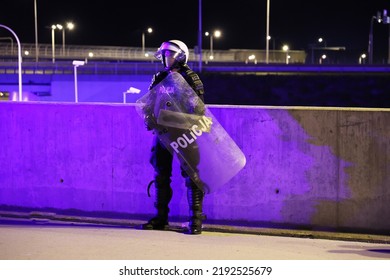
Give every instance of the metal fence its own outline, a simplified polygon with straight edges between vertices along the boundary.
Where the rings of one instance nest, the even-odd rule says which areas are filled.
[[[118,62],[125,61],[134,61],[151,62],[156,60],[153,56],[156,49],[148,48],[143,52],[141,48],[131,47],[99,46],[73,45],[68,45],[64,47],[61,45],[56,45],[44,44],[40,44],[38,48],[38,61],[51,61],[53,62],[63,60],[81,60],[114,61]],[[213,50],[213,60],[210,59],[210,50],[203,49],[202,52],[202,59],[203,63],[225,62],[243,63],[250,64],[264,63],[266,58],[265,50],[238,49],[224,50]],[[306,53],[303,51],[291,51],[287,52],[276,50],[270,50],[269,55],[269,62],[282,64],[289,63],[305,63]],[[17,56],[17,46],[11,42],[0,42],[0,61],[14,60]],[[36,61],[36,51],[35,44],[22,44],[22,56],[24,61]],[[194,62],[199,61],[199,55],[195,54],[194,50],[190,50],[189,62]]]

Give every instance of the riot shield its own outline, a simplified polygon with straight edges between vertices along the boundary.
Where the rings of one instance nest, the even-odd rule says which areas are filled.
[[[179,73],[173,72],[137,101],[137,111],[149,127],[155,131],[161,141],[168,150],[179,159],[181,167],[191,178],[201,190],[207,193],[213,192],[233,178],[245,165],[246,159],[243,153],[194,91]]]

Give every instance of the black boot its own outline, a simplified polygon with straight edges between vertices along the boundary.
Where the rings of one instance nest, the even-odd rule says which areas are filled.
[[[188,234],[201,234],[202,230],[202,221],[206,218],[202,211],[202,207],[204,195],[203,191],[198,188],[189,178],[186,178],[187,194],[187,198],[189,206],[189,215],[190,217],[187,231],[185,232]]]
[[[172,197],[172,190],[170,186],[170,180],[162,180],[157,177],[156,180],[152,181],[148,187],[148,194],[150,197],[149,190],[150,185],[154,182],[156,190],[156,200],[154,205],[157,210],[157,214],[154,218],[150,219],[147,223],[142,225],[142,229],[149,230],[165,230],[169,229],[168,217],[169,209],[168,205]]]

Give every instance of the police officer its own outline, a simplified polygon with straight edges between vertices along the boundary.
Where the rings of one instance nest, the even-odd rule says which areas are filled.
[[[161,230],[168,229],[169,225],[168,223],[169,203],[172,197],[172,189],[170,185],[171,181],[173,156],[161,142],[157,136],[155,136],[151,152],[151,156],[150,163],[153,165],[155,173],[154,180],[149,184],[148,189],[154,183],[156,196],[154,205],[157,210],[157,215],[151,219],[145,224],[141,225],[143,229],[152,230]],[[172,72],[177,72],[181,74],[202,101],[204,101],[204,89],[203,84],[199,77],[187,64],[189,53],[187,46],[182,41],[176,40],[170,40],[162,44],[155,54],[155,57],[161,61],[164,66],[164,70],[156,73],[153,77],[149,90],[153,88]],[[187,198],[189,206],[189,216],[190,216],[187,233],[192,234],[200,234],[202,231],[202,221],[205,217],[202,211],[202,206],[204,193],[195,183],[182,168],[181,173],[185,180],[185,184],[187,188]]]

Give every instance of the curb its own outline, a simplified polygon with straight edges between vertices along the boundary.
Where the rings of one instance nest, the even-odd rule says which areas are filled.
[[[359,242],[373,243],[390,244],[390,236],[382,235],[326,231],[304,230],[255,227],[210,224],[204,223],[203,227],[203,231],[239,234],[248,234],[270,236],[290,237],[301,238],[322,239]],[[59,215],[55,213],[45,212],[22,212],[0,211],[0,221],[18,221],[31,222],[42,225],[49,224],[84,225],[107,226],[116,226],[134,228],[139,227],[146,220],[128,219],[121,219],[79,216]],[[183,224],[176,222],[170,222],[170,229],[179,232],[183,230]]]

